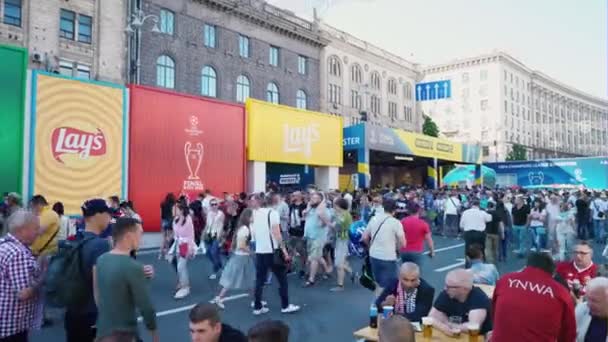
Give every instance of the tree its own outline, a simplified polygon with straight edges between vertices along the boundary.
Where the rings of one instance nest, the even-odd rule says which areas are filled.
[[[522,145],[518,144],[514,144],[511,149],[507,155],[506,160],[509,161],[527,160],[527,152],[525,148]]]
[[[439,136],[439,130],[437,125],[432,119],[432,118],[426,115],[422,115],[424,116],[424,121],[422,129],[423,134],[428,136],[437,137]]]

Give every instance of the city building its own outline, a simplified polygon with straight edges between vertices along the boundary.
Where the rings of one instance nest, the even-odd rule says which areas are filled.
[[[361,112],[367,112],[367,122],[374,125],[401,129],[420,133],[422,124],[421,116],[416,109],[414,86],[419,79],[417,65],[317,20],[323,38],[327,39],[329,43],[323,50],[321,54],[321,111],[344,116],[344,126],[358,124],[361,120]]]
[[[124,32],[124,24],[126,20],[126,0],[99,1],[83,0],[72,0],[68,1],[52,0],[39,1],[29,0],[0,0],[0,44],[12,45],[27,48],[30,57],[29,68],[41,70],[81,78],[124,83],[126,59],[126,36]]]
[[[141,42],[131,42],[131,55],[137,60],[137,51],[141,51],[139,60],[130,68],[137,74],[135,80],[139,79],[141,84],[155,86],[181,92],[234,102],[243,103],[248,96],[273,103],[319,111],[319,56],[325,43],[312,23],[304,20],[285,10],[280,9],[261,0],[240,1],[236,0],[141,0],[142,19],[151,16],[151,21],[140,26]]]
[[[503,161],[515,143],[525,147],[529,159],[608,155],[608,100],[589,95],[528,67],[505,52],[496,51],[489,54],[457,60],[447,63],[423,68],[424,77],[422,83],[416,86],[416,95],[422,112],[435,120],[443,136],[462,142],[481,145],[485,161]],[[443,98],[425,90],[424,86],[442,81],[451,84],[451,96]]]

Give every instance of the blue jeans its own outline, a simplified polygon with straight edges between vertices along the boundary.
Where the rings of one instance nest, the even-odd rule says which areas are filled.
[[[370,257],[370,261],[373,275],[375,282],[382,288],[386,288],[392,285],[397,278],[397,265],[396,261],[390,261],[378,259]]]
[[[583,217],[581,218],[577,217],[577,231],[578,239],[581,240],[586,240],[593,231],[589,232],[589,223],[588,218]]]
[[[207,256],[211,262],[213,266],[213,272],[216,273],[220,271],[222,265],[221,264],[221,260],[219,243],[217,239],[213,239],[211,242],[205,241],[205,246],[207,250]]]
[[[524,226],[513,225],[513,244],[515,247],[515,251],[519,254],[523,254],[526,252],[527,248],[527,228],[528,227]]]
[[[508,249],[508,245],[511,238],[512,232],[511,234],[511,229],[507,228],[506,230],[505,228],[505,238],[500,240],[499,257],[500,260],[504,261],[507,259]]]
[[[603,243],[605,239],[607,226],[607,221],[605,220],[600,220],[594,219],[593,221],[593,225],[595,236],[596,241]]]
[[[412,262],[419,266],[420,269],[422,269],[423,258],[423,254],[422,253],[414,252],[401,252],[400,257],[400,258],[403,263],[408,262]]]
[[[459,230],[458,226],[459,222],[459,217],[460,216],[456,215],[447,214],[445,218],[444,233],[445,236],[450,237],[456,237],[458,234],[458,230]]]
[[[530,234],[532,238],[533,244],[534,247],[538,250],[542,249],[546,249],[547,243],[547,229],[543,226],[537,226],[533,227],[530,227]]]

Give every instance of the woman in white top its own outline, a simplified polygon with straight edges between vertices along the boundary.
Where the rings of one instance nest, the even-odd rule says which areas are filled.
[[[575,224],[575,219],[574,215],[570,210],[568,203],[561,203],[559,215],[555,218],[556,224],[555,230],[558,247],[558,257],[560,261],[566,261],[570,259],[568,254],[573,246],[576,235]]]
[[[547,222],[547,213],[545,209],[545,205],[543,201],[537,198],[534,202],[534,206],[530,213],[528,217],[529,226],[534,248],[539,251],[544,250],[546,251],[547,237],[546,220]]]
[[[209,203],[209,210],[206,219],[206,226],[203,233],[204,241],[207,252],[207,255],[213,266],[213,272],[208,279],[215,280],[217,276],[221,269],[222,265],[220,251],[221,242],[224,237],[224,231],[223,231],[225,216],[223,212],[219,208],[219,201],[214,198]]]
[[[57,239],[58,241],[65,240],[70,236],[70,222],[68,217],[64,215],[64,206],[62,202],[56,202],[51,209],[57,213],[60,219],[60,228],[58,232]]]
[[[239,228],[234,236],[232,246],[233,254],[226,265],[219,281],[221,288],[219,294],[210,302],[215,304],[222,309],[224,309],[223,299],[229,290],[252,290],[254,286],[256,273],[255,265],[251,255],[250,244],[252,235],[250,227],[253,221],[253,211],[250,209],[246,209],[240,214],[238,225]]]

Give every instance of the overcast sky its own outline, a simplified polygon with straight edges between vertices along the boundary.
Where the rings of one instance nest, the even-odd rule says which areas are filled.
[[[272,4],[291,10],[300,16],[312,18],[312,7],[316,7],[325,22],[414,62],[425,64],[446,62],[459,57],[466,57],[498,49],[506,51],[529,67],[540,71],[560,81],[593,95],[608,99],[608,56],[607,52],[608,28],[607,15],[608,9],[607,0],[267,0]]]

